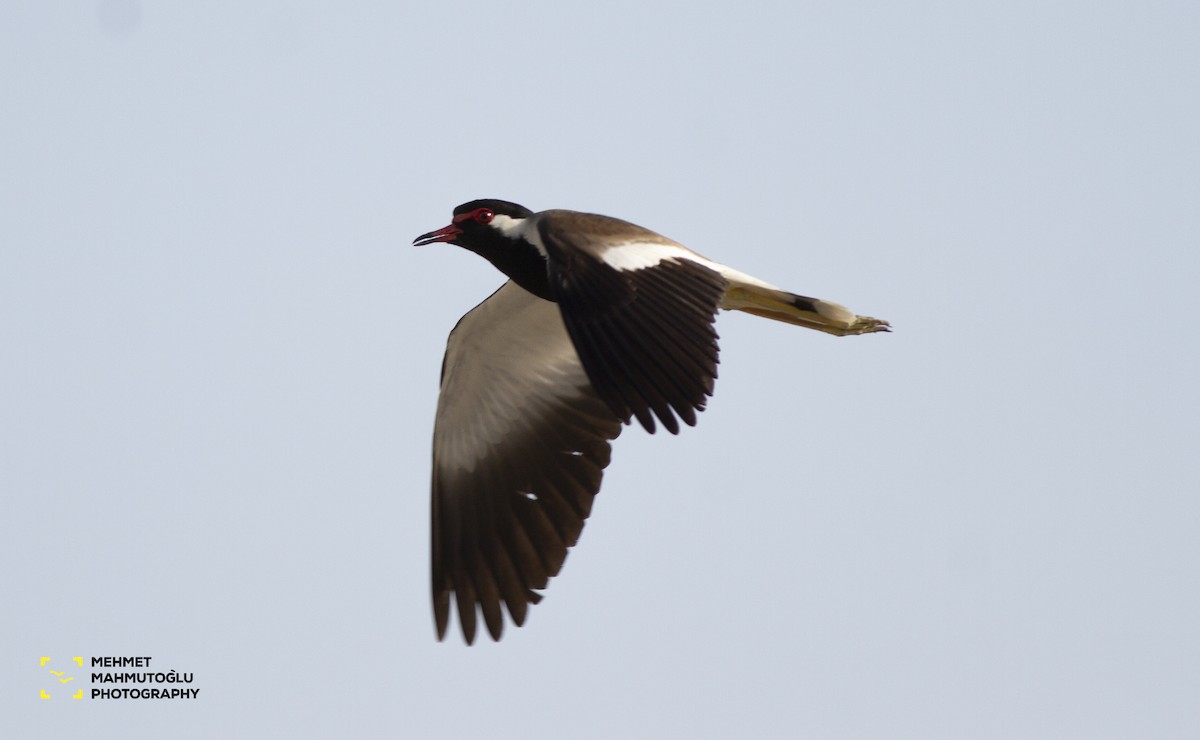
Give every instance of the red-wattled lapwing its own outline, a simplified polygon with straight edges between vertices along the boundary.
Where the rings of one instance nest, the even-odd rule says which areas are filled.
[[[511,202],[484,198],[457,206],[450,225],[416,238],[415,246],[447,241],[483,256],[511,279],[462,318],[450,334],[444,360],[434,434],[432,493],[432,594],[438,637],[445,638],[453,591],[466,643],[474,641],[477,607],[493,639],[499,639],[503,628],[502,601],[518,627],[579,537],[610,459],[610,442],[633,417],[650,433],[660,424],[677,434],[680,420],[692,426],[713,390],[719,354],[714,322],[717,309],[738,310],[842,336],[890,330],[888,322],[858,315],[837,304],[793,294],[706,258],[654,232],[619,219],[565,210],[533,211]]]

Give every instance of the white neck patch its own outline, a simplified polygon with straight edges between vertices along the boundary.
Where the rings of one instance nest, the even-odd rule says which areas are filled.
[[[502,214],[495,214],[489,225],[507,237],[512,238],[523,238],[523,232],[527,219],[523,218],[515,218]]]
[[[548,255],[542,242],[533,218],[529,217],[521,218],[515,218],[502,214],[496,214],[489,225],[505,236],[512,239],[523,239],[533,245],[544,258]]]

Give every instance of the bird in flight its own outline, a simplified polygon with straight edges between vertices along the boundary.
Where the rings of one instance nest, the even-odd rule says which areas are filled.
[[[839,304],[793,294],[702,256],[650,230],[616,218],[566,210],[533,211],[505,200],[481,199],[455,207],[451,225],[419,236],[413,245],[447,242],[481,255],[509,278],[497,291],[462,317],[450,334],[442,368],[433,442],[432,507],[432,597],[438,640],[445,638],[453,597],[464,639],[472,644],[480,612],[491,638],[499,640],[504,626],[502,607],[519,627],[579,537],[610,459],[610,443],[633,418],[651,434],[660,425],[674,434],[703,410],[717,377],[718,347],[714,322],[718,309],[737,310],[841,336],[890,331],[888,321],[857,315]]]

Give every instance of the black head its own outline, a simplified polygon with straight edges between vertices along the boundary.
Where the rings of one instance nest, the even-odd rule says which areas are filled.
[[[413,242],[416,247],[438,242],[446,242],[478,252],[482,251],[483,246],[498,239],[511,240],[519,238],[520,228],[524,220],[534,214],[531,210],[511,202],[495,199],[479,199],[460,205],[454,209],[452,223],[444,228],[421,235]]]
[[[424,234],[413,241],[416,246],[445,242],[459,246],[482,256],[502,272],[530,292],[548,300],[554,300],[549,287],[546,255],[530,240],[526,227],[533,224],[526,219],[534,215],[532,211],[515,203],[494,199],[482,199],[465,203],[455,208],[452,223],[444,228]]]

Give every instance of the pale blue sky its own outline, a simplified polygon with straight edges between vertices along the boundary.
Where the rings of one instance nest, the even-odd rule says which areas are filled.
[[[1200,312],[1200,7],[1193,3],[582,3],[2,2],[0,15],[0,572],[9,594],[0,618],[0,735],[16,738],[492,737],[1189,738],[1200,736],[1200,357],[1194,324]],[[481,196],[605,213],[640,223],[765,280],[893,321],[895,334],[839,339],[742,315],[721,317],[722,363],[716,394],[699,426],[676,437],[625,431],[582,540],[525,625],[497,644],[436,643],[428,600],[428,476],[438,371],[449,328],[503,279],[482,259],[445,245],[411,249],[412,237],[445,224],[455,204]],[[195,673],[195,701],[38,701],[40,656],[151,655],[158,667]]]

